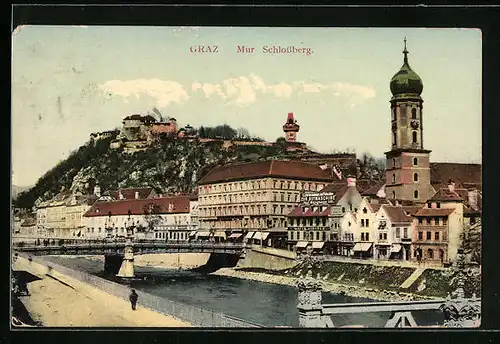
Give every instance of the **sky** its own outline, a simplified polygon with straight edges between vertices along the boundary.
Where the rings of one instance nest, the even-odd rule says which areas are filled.
[[[390,149],[390,80],[403,64],[403,38],[407,38],[409,64],[423,81],[424,148],[432,150],[431,162],[481,163],[481,32],[476,29],[374,28],[187,27],[88,26],[23,26],[16,28],[12,36],[12,184],[20,186],[33,185],[45,173],[88,140],[90,133],[120,128],[123,117],[136,113],[145,114],[155,107],[166,117],[176,117],[179,126],[211,126],[227,124],[235,128],[245,127],[252,135],[271,141],[285,135],[281,129],[289,112],[293,112],[300,127],[297,139],[319,152],[350,151],[360,154],[366,152],[380,158]],[[303,53],[268,53],[273,46],[302,48]],[[198,46],[217,48],[213,53],[196,51]],[[238,46],[255,49],[253,53],[237,53]]]

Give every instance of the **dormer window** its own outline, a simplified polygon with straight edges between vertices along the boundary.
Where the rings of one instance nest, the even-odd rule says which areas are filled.
[[[367,209],[365,206],[363,209],[363,213],[366,214],[367,213]]]

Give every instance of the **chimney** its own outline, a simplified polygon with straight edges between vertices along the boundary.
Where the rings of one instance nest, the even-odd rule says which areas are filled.
[[[135,193],[135,199],[139,199],[139,193],[137,190]]]
[[[347,185],[348,187],[353,186],[355,187],[356,185],[356,178],[354,177],[348,177],[347,180]]]
[[[454,181],[450,180],[448,184],[448,188],[450,192],[455,192],[455,185]]]
[[[469,205],[472,209],[477,211],[478,209],[478,191],[476,190],[471,190],[469,191],[468,192],[468,201]]]

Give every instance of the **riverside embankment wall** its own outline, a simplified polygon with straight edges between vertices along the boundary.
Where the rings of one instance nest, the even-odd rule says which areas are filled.
[[[258,268],[274,270],[288,269],[296,265],[295,254],[292,252],[270,248],[262,248],[256,247],[251,250],[247,250],[244,258],[238,261],[237,268]]]

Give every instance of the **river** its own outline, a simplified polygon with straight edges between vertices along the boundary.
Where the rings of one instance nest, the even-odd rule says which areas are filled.
[[[112,276],[105,276],[103,272],[103,263],[81,257],[72,258],[51,256],[46,258],[56,263],[103,277],[123,284],[127,284],[139,291],[143,291],[172,300],[230,315],[266,326],[285,326],[298,327],[297,289],[291,286],[272,284],[230,277],[213,275],[206,275],[185,270],[178,270],[153,267],[134,267],[137,279],[130,281],[124,281]],[[362,325],[370,327],[383,327],[389,318],[390,313],[378,313],[347,314],[331,317],[335,326],[354,325]],[[443,312],[429,311],[412,312],[417,323],[422,326],[435,325],[444,321]],[[373,300],[353,297],[323,292],[323,303],[329,303],[375,302]]]

